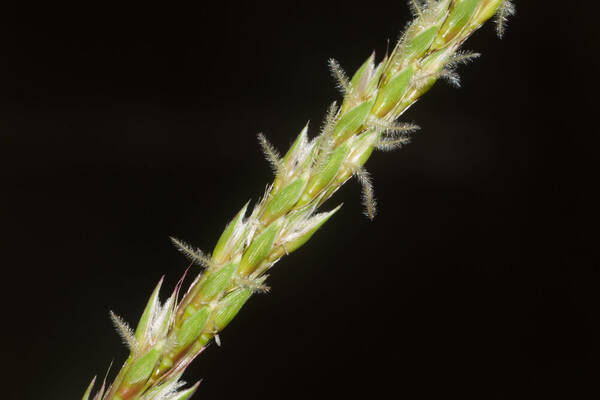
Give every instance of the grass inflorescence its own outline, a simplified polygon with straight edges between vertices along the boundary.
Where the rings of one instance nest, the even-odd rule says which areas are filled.
[[[82,400],[184,400],[190,398],[198,387],[198,383],[186,389],[180,379],[187,366],[214,340],[219,343],[219,335],[254,293],[268,291],[265,283],[269,269],[284,256],[293,252],[309,240],[312,236],[339,208],[323,212],[318,209],[348,180],[354,175],[362,186],[365,213],[370,220],[376,216],[376,201],[371,177],[364,165],[374,150],[394,150],[406,144],[418,126],[397,121],[401,115],[425,93],[441,77],[457,85],[459,81],[455,69],[457,65],[472,60],[477,54],[458,51],[464,41],[487,20],[496,15],[498,35],[503,35],[505,19],[515,11],[509,0],[410,0],[410,6],[414,17],[389,55],[377,63],[373,53],[350,78],[336,60],[329,60],[330,70],[343,97],[340,105],[333,102],[317,137],[309,139],[307,126],[301,131],[289,150],[282,157],[262,133],[258,135],[258,140],[275,175],[274,182],[268,186],[262,199],[249,212],[247,203],[226,227],[210,255],[177,239],[171,239],[182,253],[204,268],[180,299],[182,280],[164,303],[159,302],[160,282],[152,294],[135,330],[131,329],[121,318],[111,312],[111,319],[131,353],[111,385],[104,384],[92,398],[93,380]]]

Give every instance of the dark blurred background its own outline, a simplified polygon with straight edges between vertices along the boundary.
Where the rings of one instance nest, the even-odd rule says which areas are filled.
[[[277,264],[270,277],[271,295],[255,295],[221,336],[223,347],[211,346],[187,372],[186,380],[204,379],[196,398],[339,398],[598,399],[600,304],[596,302],[600,276],[593,258],[597,242],[590,188],[597,186],[594,116],[598,34],[588,2],[574,2],[570,8],[555,8],[548,2],[520,1],[504,40],[498,40],[490,23],[470,39],[465,48],[484,53],[475,63],[461,68],[462,86],[458,91],[441,81],[403,117],[422,126],[411,145],[394,153],[377,153],[368,161],[380,206],[374,223],[361,216],[360,185],[350,182],[326,205],[328,209],[343,201],[345,206],[304,248]],[[116,370],[127,355],[107,316],[112,309],[134,325],[154,285],[165,273],[167,295],[189,264],[167,240],[172,234],[210,252],[224,225],[248,199],[257,200],[272,175],[256,144],[256,133],[263,131],[282,152],[309,119],[315,133],[330,101],[340,98],[328,73],[327,59],[334,56],[351,73],[375,50],[380,58],[410,17],[404,1],[351,4],[339,1],[226,2],[109,7],[105,4],[27,6],[4,13],[0,37],[0,151],[3,320],[3,399],[78,399],[94,374],[103,375],[112,359]]]

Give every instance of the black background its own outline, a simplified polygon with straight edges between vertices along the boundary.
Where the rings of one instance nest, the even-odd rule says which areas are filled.
[[[278,263],[270,278],[271,294],[255,296],[222,335],[223,347],[212,346],[188,369],[186,380],[204,379],[196,398],[348,398],[579,399],[598,398],[600,308],[595,302],[600,275],[592,260],[596,245],[591,190],[597,183],[594,115],[598,36],[587,1],[559,8],[547,2],[522,1],[504,40],[497,40],[491,23],[475,34],[465,46],[484,55],[461,71],[464,86],[457,91],[441,81],[402,118],[423,126],[411,145],[395,153],[376,153],[368,162],[380,204],[379,215],[372,224],[361,213],[359,185],[351,181],[325,207],[330,208],[343,201],[345,206],[305,247]],[[351,73],[375,49],[380,58],[410,16],[404,2],[303,2],[298,1],[118,6],[104,4],[27,6],[4,15],[0,43],[0,150],[3,319],[3,399],[78,399],[94,373],[103,374],[111,360],[118,366],[127,355],[107,316],[110,308],[134,324],[155,284],[164,273],[168,294],[188,264],[172,247],[167,236],[174,235],[210,251],[226,222],[249,199],[257,199],[272,175],[256,144],[256,133],[262,131],[283,151],[309,119],[315,133],[329,103],[338,97],[325,62],[333,56]]]

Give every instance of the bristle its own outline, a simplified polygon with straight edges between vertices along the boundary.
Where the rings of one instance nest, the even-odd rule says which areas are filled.
[[[332,75],[336,80],[337,87],[341,91],[343,95],[349,93],[350,89],[350,82],[345,72],[340,65],[335,59],[331,58],[329,61],[329,65]]]
[[[423,20],[423,6],[420,2],[419,0],[409,0],[409,8],[410,8],[413,15],[417,18],[421,20]]]
[[[336,100],[329,106],[329,108],[322,125],[320,135],[323,136],[327,136],[331,135],[335,126],[336,121],[339,111]]]
[[[132,353],[137,347],[137,341],[135,338],[135,333],[123,319],[117,315],[113,311],[109,311],[110,317],[117,331],[117,332]]]
[[[97,376],[94,376],[92,380],[88,386],[83,396],[82,400],[89,400],[91,393],[95,384],[95,382],[97,378]]]
[[[279,153],[266,138],[262,132],[257,135],[259,143],[268,162],[270,163],[274,173],[276,176],[282,167],[281,162],[281,157]]]
[[[362,199],[365,210],[364,209],[364,214],[371,220],[373,220],[376,214],[376,201],[374,195],[374,191],[370,175],[363,167],[356,169],[355,174],[358,180],[362,187]]]
[[[401,137],[399,138],[380,138],[375,147],[376,149],[384,151],[392,151],[400,148],[409,143],[410,143],[410,138],[406,137]]]
[[[104,377],[102,384],[99,390],[95,395],[93,400],[102,400],[104,399],[104,395],[106,388],[106,381],[111,368],[113,363],[111,362]],[[109,388],[113,386],[111,385],[110,384]]]
[[[250,278],[246,278],[240,277],[235,278],[236,285],[242,287],[251,289],[255,293],[267,293],[270,291],[270,287],[264,284],[268,276],[269,275],[263,275],[255,279]]]
[[[459,65],[463,65],[467,64],[480,56],[480,53],[471,52],[467,51],[459,51],[454,54],[450,56],[443,69],[436,74],[434,74],[435,77],[444,79],[453,86],[460,89],[460,77],[456,69]]]
[[[337,102],[334,101],[330,106],[324,120],[320,135],[316,139],[316,144],[318,147],[316,156],[314,160],[314,167],[315,171],[320,171],[325,164],[329,156],[334,144],[333,137],[333,132],[339,111],[337,106]]]
[[[403,133],[408,134],[416,131],[420,129],[418,125],[410,123],[400,123],[388,122],[381,120],[377,120],[373,119],[368,122],[369,127],[384,133],[398,134]]]
[[[456,88],[460,88],[461,84],[460,81],[460,75],[454,70],[450,68],[446,68],[448,69],[443,69],[439,75],[439,77],[445,79],[448,83]]]
[[[205,255],[201,250],[195,249],[190,245],[171,236],[170,239],[178,249],[182,253],[189,259],[206,268],[210,269],[214,267],[213,263],[209,255]]]
[[[497,11],[495,20],[496,26],[496,31],[499,38],[503,38],[505,31],[508,18],[516,13],[516,8],[511,0],[503,0],[499,6]]]
[[[481,56],[481,54],[479,53],[467,51],[458,51],[450,57],[449,61],[446,66],[456,67],[455,66],[468,64],[468,63]]]
[[[409,134],[421,129],[418,125],[411,123],[390,123],[380,120],[375,120],[370,122],[370,127],[381,132],[382,134],[375,145],[374,145],[376,149],[384,151],[391,151],[402,147],[410,142]]]

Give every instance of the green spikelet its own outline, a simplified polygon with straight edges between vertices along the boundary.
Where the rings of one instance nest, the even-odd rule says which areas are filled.
[[[378,117],[383,117],[396,106],[403,97],[410,87],[411,81],[415,71],[413,66],[409,66],[392,77],[389,83],[384,87],[380,91],[374,106],[374,114]]]
[[[298,201],[306,185],[306,179],[298,178],[280,191],[270,200],[262,217],[262,220],[268,223],[284,214],[292,208]]]
[[[206,325],[210,312],[207,307],[204,307],[189,316],[183,323],[181,328],[177,334],[178,346],[182,347],[186,347],[199,337],[202,333]]]
[[[210,301],[216,298],[228,287],[235,272],[238,268],[238,264],[233,262],[208,275],[206,280],[203,284],[196,299],[197,304],[201,305]]]

